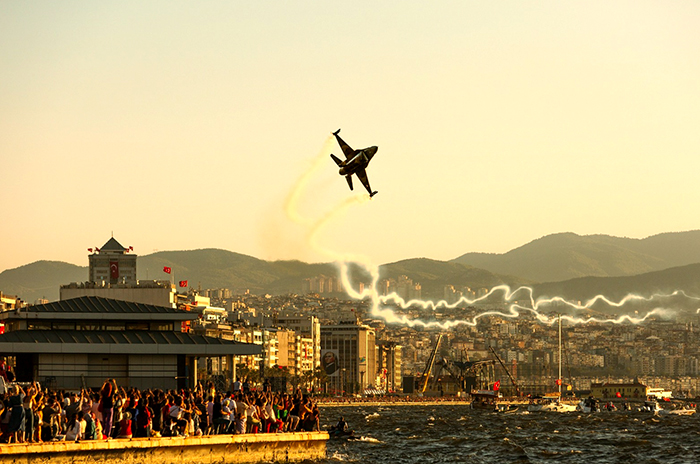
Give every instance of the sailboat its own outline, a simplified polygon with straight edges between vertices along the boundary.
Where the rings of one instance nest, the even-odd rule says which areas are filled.
[[[546,412],[573,412],[577,409],[576,405],[561,402],[562,392],[562,340],[561,317],[561,313],[558,318],[558,330],[559,352],[558,381],[558,396],[550,395],[545,395],[541,403],[528,405],[528,411],[533,412],[539,411]]]

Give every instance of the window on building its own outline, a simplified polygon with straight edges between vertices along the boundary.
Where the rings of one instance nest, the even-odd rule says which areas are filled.
[[[150,330],[157,331],[173,331],[173,323],[171,322],[151,322],[150,325]]]
[[[29,331],[30,330],[49,330],[52,328],[50,322],[41,321],[38,321],[34,322],[28,322],[27,326]],[[13,326],[9,326],[11,330],[16,330]]]
[[[125,326],[126,325],[112,322],[110,323],[106,323],[104,326],[104,330],[109,331],[121,331],[125,330]]]
[[[76,330],[91,331],[101,330],[101,325],[93,323],[78,323],[76,325]]]
[[[76,324],[72,322],[52,322],[51,327],[54,330],[75,330],[76,326]]]
[[[146,331],[149,330],[149,323],[145,322],[133,322],[129,323],[125,323],[127,324],[125,326],[126,330],[142,330]]]

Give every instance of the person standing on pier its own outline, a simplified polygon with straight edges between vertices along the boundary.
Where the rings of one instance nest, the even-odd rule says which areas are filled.
[[[101,406],[98,406],[98,410],[101,410],[102,418],[102,425],[103,433],[107,438],[110,437],[112,429],[113,410],[114,404],[114,394],[116,390],[116,381],[113,379],[107,379],[103,385],[100,394],[100,402]]]

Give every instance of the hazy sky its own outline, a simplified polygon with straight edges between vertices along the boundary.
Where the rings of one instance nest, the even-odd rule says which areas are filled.
[[[659,233],[700,228],[700,2],[422,1],[381,2],[89,1],[0,1],[0,199],[2,203],[0,271],[44,259],[87,265],[87,247],[101,246],[111,235],[143,256],[157,250],[221,248],[265,259],[329,260],[309,249],[303,228],[288,219],[283,208],[291,190],[317,157],[330,132],[342,127],[341,135],[352,147],[380,146],[367,174],[379,195],[336,216],[318,237],[329,248],[367,255],[378,264],[416,256],[448,260],[470,251],[504,252],[550,233],[606,234],[639,238]],[[299,211],[309,218],[322,217],[351,194],[326,153],[324,162],[303,194]]]

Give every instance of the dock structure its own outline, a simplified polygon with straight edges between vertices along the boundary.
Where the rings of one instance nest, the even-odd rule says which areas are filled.
[[[74,442],[61,441],[40,443],[0,444],[0,464],[10,463],[53,464],[144,464],[234,464],[272,462],[299,462],[307,460],[318,460],[326,457],[326,443],[329,437],[328,432],[298,432],[294,433],[262,434],[217,435],[194,437],[177,437],[93,440]]]

